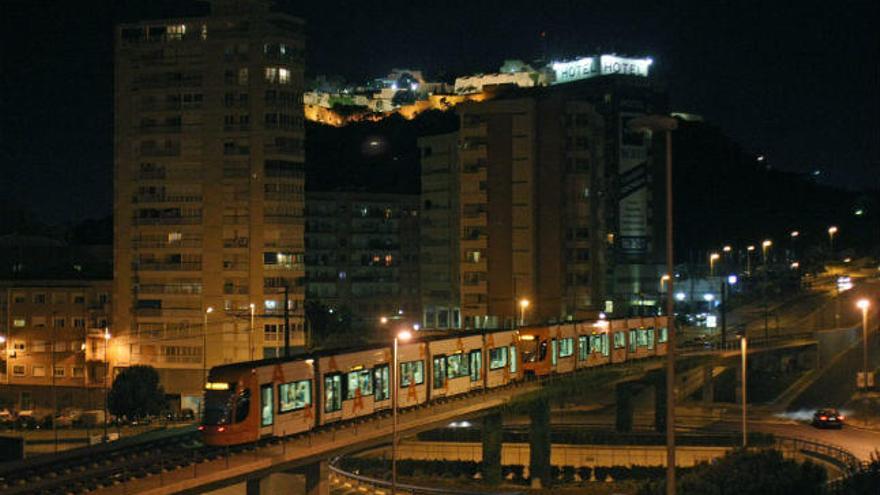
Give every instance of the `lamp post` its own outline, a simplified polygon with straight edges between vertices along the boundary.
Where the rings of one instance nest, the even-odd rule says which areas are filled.
[[[716,252],[714,252],[709,255],[710,272],[710,276],[714,276],[714,268],[715,264],[720,257],[720,255]]]
[[[747,246],[747,263],[746,272],[750,277],[751,273],[751,253],[755,251],[755,247],[754,245],[751,245]]]
[[[723,349],[726,345],[726,336],[727,332],[726,317],[727,307],[730,287],[736,284],[738,280],[737,275],[729,275],[726,280],[722,280],[720,294],[721,338],[721,348]]]
[[[108,417],[109,413],[108,394],[108,380],[110,369],[109,363],[108,346],[111,335],[108,327],[106,327],[103,335],[104,345],[104,362],[105,366],[104,375],[104,431],[103,442],[108,442]]]
[[[794,230],[790,232],[791,250],[792,258],[793,260],[798,258],[798,254],[796,248],[796,242],[800,234],[798,230]]]
[[[529,307],[530,303],[531,302],[527,299],[522,299],[519,301],[520,311],[520,326],[526,325],[525,324],[525,312],[528,307]]]
[[[862,365],[864,380],[864,387],[868,389],[868,313],[867,313],[870,306],[870,301],[864,297],[857,302],[857,306],[862,312],[863,345],[863,367]]]
[[[666,368],[666,403],[667,411],[666,438],[667,454],[666,491],[667,495],[675,495],[676,491],[675,454],[675,351],[674,290],[673,286],[674,279],[670,278],[668,282],[667,301],[667,312],[668,324],[667,336],[668,342]],[[666,209],[666,251],[667,273],[674,274],[673,240],[673,218],[672,131],[677,128],[677,120],[668,116],[655,115],[637,117],[630,120],[627,126],[634,131],[665,132],[666,164]]]
[[[396,464],[398,437],[397,431],[398,425],[398,395],[400,386],[399,371],[399,358],[398,349],[400,341],[406,342],[411,339],[412,335],[408,330],[402,330],[395,336],[393,344],[392,398],[392,476],[391,495],[396,495],[397,477],[397,469]]]
[[[762,250],[763,262],[765,266],[765,271],[767,266],[768,260],[768,254],[769,248],[773,245],[772,241],[768,239],[769,240],[764,240],[762,243]]]
[[[664,274],[661,276],[660,283],[660,289],[661,293],[665,292],[665,286],[669,279],[670,279],[670,275],[668,274]]]
[[[744,331],[740,337],[741,343],[741,374],[742,388],[741,392],[742,402],[742,444],[743,448],[747,448],[747,337]]]
[[[250,321],[249,344],[249,352],[250,360],[253,361],[254,359],[254,348],[253,341],[254,343],[255,321],[255,304],[251,302],[249,306],[250,312]]]
[[[838,231],[838,226],[830,226],[827,230],[829,237],[829,241],[830,253],[832,260],[834,256],[834,237]]]
[[[202,352],[203,356],[202,381],[202,392],[205,389],[207,377],[207,337],[208,317],[213,311],[213,307],[210,306],[206,308],[204,313],[203,330],[203,348]],[[204,400],[202,400],[202,413],[199,417],[204,417]]]

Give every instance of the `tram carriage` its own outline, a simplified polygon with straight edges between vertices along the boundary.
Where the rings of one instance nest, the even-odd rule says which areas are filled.
[[[205,412],[201,429],[205,444],[222,446],[254,442],[265,437],[291,435],[329,424],[371,415],[391,407],[394,378],[392,347],[367,346],[359,349],[337,350],[219,366],[211,369],[205,389]],[[400,344],[398,349],[399,377],[398,403],[400,408],[418,406],[435,399],[454,396],[485,388],[495,388],[533,376],[569,373],[579,369],[666,354],[666,317],[649,317],[624,320],[578,322],[504,330],[462,333],[451,337],[427,338]]]

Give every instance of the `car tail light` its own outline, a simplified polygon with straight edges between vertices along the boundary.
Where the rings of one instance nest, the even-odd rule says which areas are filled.
[[[824,421],[828,419],[828,417],[826,416],[820,416],[819,420]]]
[[[843,421],[845,418],[845,417],[846,416],[840,415],[836,418],[839,420]]]
[[[218,427],[217,431],[222,433],[223,432],[227,429],[225,428],[227,427],[222,426]]]
[[[199,431],[203,431],[205,430],[205,426],[204,425],[200,425],[198,428]]]

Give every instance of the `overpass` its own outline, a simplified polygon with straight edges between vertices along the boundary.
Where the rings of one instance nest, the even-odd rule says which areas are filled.
[[[392,420],[390,412],[350,422],[335,424],[298,435],[268,439],[255,444],[225,449],[175,445],[172,449],[138,452],[112,462],[92,463],[34,477],[25,482],[3,487],[9,495],[32,493],[69,493],[73,487],[83,487],[83,491],[104,495],[143,494],[151,495],[209,493],[216,495],[270,495],[289,492],[291,484],[304,484],[307,495],[325,495],[330,492],[328,459],[389,442],[392,432]],[[552,376],[440,400],[401,411],[398,420],[398,430],[403,437],[443,426],[454,420],[486,416],[487,425],[501,425],[501,408],[524,407],[528,410],[535,430],[549,430],[549,394],[591,393],[598,387],[643,380],[649,375],[659,376],[666,360],[658,358],[584,369],[566,375]],[[738,356],[738,350],[697,348],[679,350],[682,366],[697,365]],[[816,345],[805,337],[757,342],[749,350],[753,353]],[[539,439],[536,451],[544,450],[549,471],[549,435],[544,445]],[[484,447],[500,449],[500,436],[484,442]],[[658,386],[657,400],[665,401],[665,386]]]

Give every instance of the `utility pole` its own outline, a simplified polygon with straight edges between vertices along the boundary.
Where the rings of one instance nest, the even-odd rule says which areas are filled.
[[[289,313],[289,287],[286,282],[284,285],[284,356],[285,358],[289,357],[290,353],[290,336]]]

